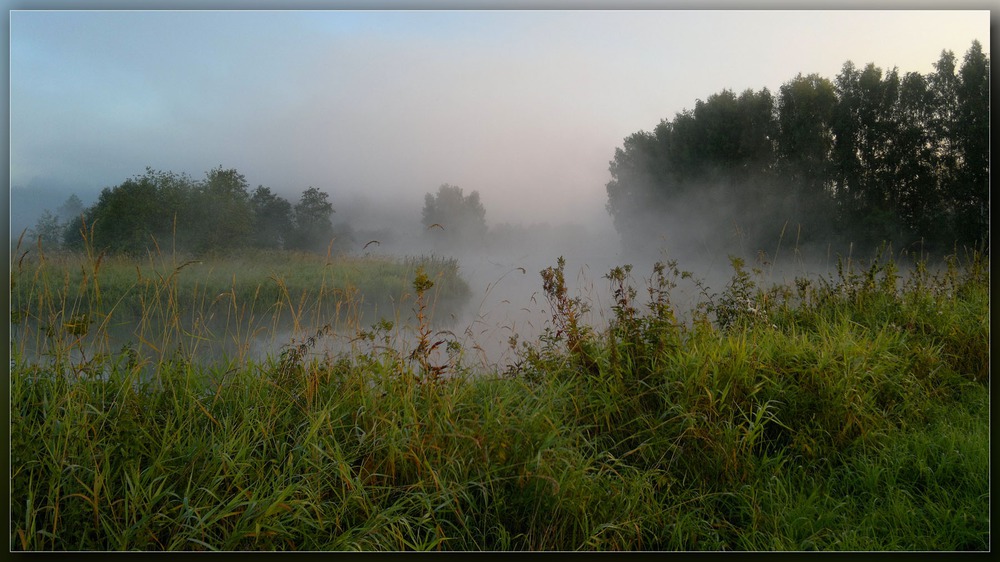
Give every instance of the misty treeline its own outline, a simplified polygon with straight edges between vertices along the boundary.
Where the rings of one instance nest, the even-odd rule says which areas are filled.
[[[127,179],[117,186],[103,189],[96,203],[85,209],[74,194],[56,213],[44,212],[31,233],[48,249],[81,250],[86,242],[103,251],[120,254],[140,255],[155,247],[199,253],[242,248],[312,250],[325,250],[337,234],[349,235],[335,229],[330,216],[335,212],[327,194],[312,186],[304,190],[295,205],[261,184],[251,192],[245,176],[234,169],[220,167],[207,172],[203,180],[195,180],[185,174],[147,169],[144,174]]]
[[[482,248],[486,241],[488,230],[485,218],[485,208],[481,202],[478,191],[472,191],[469,195],[465,195],[462,188],[446,183],[440,186],[436,194],[426,193],[425,204],[422,213],[422,223],[438,249],[454,252],[464,248],[469,249]]]
[[[116,186],[103,189],[96,203],[86,208],[75,194],[54,212],[46,210],[29,233],[30,238],[39,241],[44,248],[78,251],[89,245],[97,250],[115,254],[142,255],[157,249],[201,254],[239,249],[285,250],[344,253],[358,248],[360,235],[347,220],[337,223],[332,220],[335,211],[328,194],[314,187],[305,189],[295,204],[262,185],[251,191],[244,175],[233,169],[220,167],[207,172],[203,180],[195,180],[186,175],[146,168],[145,173],[128,179]],[[451,252],[482,247],[487,237],[485,211],[476,190],[467,195],[457,186],[442,184],[436,194],[427,193],[422,216],[425,237],[437,251]]]
[[[207,172],[203,180],[195,180],[185,174],[154,170],[147,167],[144,174],[129,178],[117,186],[104,188],[93,205],[85,208],[75,194],[54,213],[45,211],[29,234],[47,249],[83,250],[86,243],[99,250],[115,254],[143,255],[151,249],[178,250],[200,254],[210,251],[223,251],[241,248],[314,250],[325,250],[339,233],[330,219],[334,211],[327,194],[314,187],[306,188],[295,205],[263,185],[251,191],[244,175],[233,169],[224,169],[220,166]]]
[[[848,60],[833,81],[815,74],[799,75],[782,85],[776,97],[766,89],[736,94],[726,89],[658,124],[652,132],[640,131],[626,138],[610,163],[611,181],[606,185],[609,211],[626,248],[640,249],[651,243],[709,245],[725,232],[751,251],[773,249],[779,241],[874,247],[889,241],[896,249],[949,250],[957,247],[976,247],[988,251],[989,155],[989,59],[975,40],[959,66],[952,51],[943,51],[931,74],[901,73],[895,68],[887,72],[871,63],[860,69]]]

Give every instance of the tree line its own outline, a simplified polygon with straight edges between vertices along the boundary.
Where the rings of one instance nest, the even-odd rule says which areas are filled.
[[[146,168],[145,173],[130,178],[116,186],[102,189],[97,202],[86,208],[75,194],[54,212],[46,210],[28,234],[48,250],[83,251],[86,245],[110,254],[143,255],[156,248],[182,251],[198,255],[242,249],[286,250],[315,252],[346,251],[357,245],[353,230],[348,223],[333,224],[332,217],[335,211],[327,193],[312,186],[304,190],[295,205],[262,184],[251,192],[244,174],[220,167],[207,172],[203,180],[197,181],[184,174]],[[436,193],[426,193],[422,216],[425,237],[437,251],[453,252],[482,247],[486,239],[485,210],[476,190],[466,195],[460,187],[443,183]]]
[[[772,246],[791,227],[801,242],[835,240],[870,248],[888,240],[898,248],[920,244],[923,249],[947,250],[957,246],[988,250],[989,186],[989,59],[975,40],[959,66],[952,51],[943,51],[930,74],[885,72],[871,62],[861,69],[848,60],[833,81],[815,74],[798,75],[780,87],[777,97],[766,89],[737,94],[726,89],[658,124],[652,132],[640,131],[626,138],[610,163],[611,181],[606,184],[608,209],[626,248],[640,248],[658,227],[668,232],[671,219],[721,211],[714,219],[721,225],[739,224],[742,241],[761,250]]]
[[[321,251],[327,249],[336,234],[331,218],[334,211],[327,194],[314,187],[305,189],[296,205],[262,185],[251,192],[244,175],[233,169],[220,167],[207,172],[204,180],[195,180],[185,174],[147,169],[144,174],[129,178],[117,186],[104,188],[93,205],[85,208],[74,194],[56,213],[45,211],[30,233],[46,247],[80,252],[87,245],[114,254],[142,255],[154,248],[178,250],[199,254],[245,248]]]

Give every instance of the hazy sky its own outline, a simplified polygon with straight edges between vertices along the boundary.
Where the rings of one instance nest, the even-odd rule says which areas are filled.
[[[83,196],[142,172],[146,166],[200,177],[217,165],[242,171],[252,188],[264,183],[293,200],[309,185],[328,192],[334,205],[356,192],[420,213],[424,194],[446,182],[480,192],[490,223],[604,219],[608,163],[626,135],[647,129],[721,90],[777,89],[798,73],[818,73],[833,80],[845,61],[928,73],[944,48],[961,57],[976,38],[989,53],[990,12],[980,11],[243,11],[14,11],[10,13],[10,178],[12,186],[71,185]]]

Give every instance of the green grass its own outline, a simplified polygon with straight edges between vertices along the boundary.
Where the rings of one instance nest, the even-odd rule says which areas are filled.
[[[684,316],[672,306],[671,291],[684,274],[673,264],[658,265],[643,304],[631,284],[629,267],[608,273],[615,298],[610,326],[600,332],[579,323],[586,302],[571,296],[562,280],[562,262],[541,275],[554,318],[538,342],[522,343],[514,365],[500,373],[465,367],[458,345],[430,329],[426,315],[439,282],[416,266],[409,276],[415,314],[399,324],[343,325],[356,331],[352,348],[340,354],[311,355],[309,337],[266,359],[218,362],[166,358],[142,349],[81,358],[72,354],[73,342],[54,346],[65,354],[42,362],[15,351],[11,371],[11,550],[989,550],[989,278],[986,258],[971,256],[932,273],[921,267],[898,283],[892,259],[844,265],[837,274],[787,287],[765,286],[737,260],[731,285]],[[181,279],[165,277],[161,290],[170,293]],[[406,345],[397,339],[401,329],[416,335]]]
[[[204,261],[175,256],[152,255],[146,260],[77,254],[45,254],[40,247],[16,252],[11,267],[11,322],[17,354],[63,358],[71,349],[106,356],[119,352],[123,344],[138,352],[153,351],[159,364],[175,355],[186,358],[229,355],[242,362],[259,339],[273,349],[286,342],[273,339],[288,334],[303,337],[321,327],[352,334],[360,324],[386,319],[396,322],[411,318],[415,294],[410,282],[420,268],[435,282],[432,298],[435,321],[457,315],[472,295],[469,286],[460,276],[456,260],[430,257],[400,259],[372,257],[332,257],[303,253],[254,251]]]

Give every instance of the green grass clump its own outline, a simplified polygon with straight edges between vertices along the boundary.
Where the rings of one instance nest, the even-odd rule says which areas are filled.
[[[341,328],[324,326],[263,359],[211,361],[125,349],[81,357],[69,343],[47,361],[14,350],[11,372],[11,550],[989,550],[989,279],[987,259],[972,255],[963,262],[952,259],[933,275],[922,265],[902,279],[891,260],[843,265],[835,277],[766,288],[736,259],[731,284],[683,315],[670,299],[679,279],[691,277],[673,263],[657,264],[640,300],[627,266],[608,273],[614,300],[608,329],[596,330],[581,323],[588,303],[571,295],[562,273],[564,260],[541,273],[553,320],[539,341],[523,343],[512,367],[487,373],[464,366],[461,346],[445,332],[432,330],[427,312],[442,279],[417,263],[407,280],[413,292],[413,316],[364,328],[353,322],[350,349],[339,353],[313,353],[318,341]],[[163,292],[180,282],[178,275],[164,278]]]

